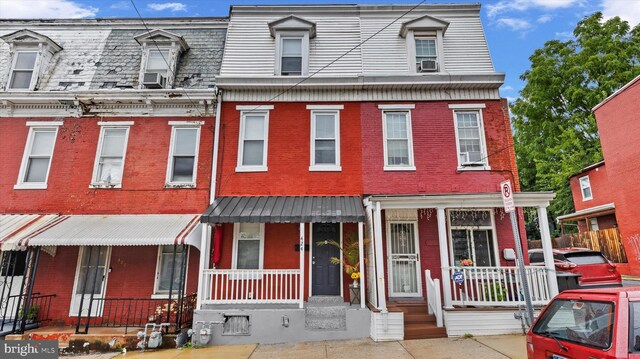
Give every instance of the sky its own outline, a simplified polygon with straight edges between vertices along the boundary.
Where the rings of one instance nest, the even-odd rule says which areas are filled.
[[[506,73],[505,83],[501,88],[501,95],[512,102],[524,85],[519,76],[530,67],[529,57],[535,49],[542,47],[547,40],[569,40],[577,22],[596,11],[602,11],[606,19],[617,15],[634,26],[640,22],[640,0],[469,0],[465,1],[451,0],[426,0],[430,3],[480,2],[482,21],[496,71]],[[0,0],[0,18],[83,18],[138,17],[130,0]],[[228,16],[229,5],[284,4],[337,4],[341,3],[374,4],[415,4],[422,0],[263,0],[133,0],[142,17]]]

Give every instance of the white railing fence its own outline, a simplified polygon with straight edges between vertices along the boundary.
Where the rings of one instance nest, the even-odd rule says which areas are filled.
[[[432,279],[431,275],[430,270],[425,270],[425,278],[427,297],[428,310],[429,314],[435,314],[437,326],[442,328],[443,324],[442,301],[440,286],[440,279]]]
[[[299,303],[301,297],[300,284],[300,269],[248,270],[208,269],[203,271],[204,281],[202,303],[207,304],[290,304]]]
[[[445,269],[448,274],[446,280],[451,281],[451,297],[453,305],[466,306],[499,306],[514,307],[524,304],[524,293],[520,273],[517,267],[449,267]],[[533,305],[546,305],[551,299],[547,282],[546,269],[543,267],[527,266],[524,271],[528,281]],[[452,280],[452,273],[457,272],[457,281]]]

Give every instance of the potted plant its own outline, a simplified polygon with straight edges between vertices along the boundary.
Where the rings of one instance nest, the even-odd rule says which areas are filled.
[[[33,304],[35,305],[30,306],[28,311],[26,314],[26,323],[29,324],[33,323],[36,319],[38,315],[39,311],[39,305],[37,304]],[[22,306],[19,311],[18,316],[19,318],[23,318],[24,313],[24,309]]]
[[[337,257],[331,257],[329,260],[331,264],[337,265],[342,264],[344,272],[353,279],[353,286],[355,287],[359,286],[360,271],[359,250],[359,243],[357,233],[352,232],[344,237],[342,247],[338,241],[332,240],[322,242],[318,242],[318,246],[327,245],[331,245],[336,247],[342,252],[342,260]],[[366,239],[363,243],[367,243]]]

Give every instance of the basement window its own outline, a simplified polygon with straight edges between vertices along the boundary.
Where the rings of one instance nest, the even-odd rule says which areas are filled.
[[[224,314],[224,321],[222,335],[250,335],[250,316],[246,315],[230,315]]]

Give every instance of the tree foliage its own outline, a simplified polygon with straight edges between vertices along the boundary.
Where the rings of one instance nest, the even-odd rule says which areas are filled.
[[[558,215],[574,211],[569,182],[569,177],[588,165],[603,160],[596,123],[591,109],[640,73],[640,24],[632,29],[627,22],[615,17],[603,22],[602,13],[598,12],[579,22],[574,31],[574,39],[567,41],[552,40],[545,43],[544,47],[536,50],[530,58],[531,68],[522,74],[521,79],[527,83],[520,93],[520,97],[512,105],[514,138],[522,188],[529,191],[555,191],[557,196],[550,208],[551,214]]]

